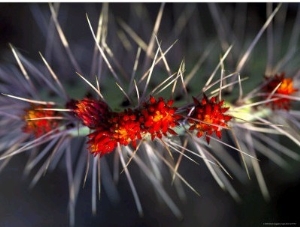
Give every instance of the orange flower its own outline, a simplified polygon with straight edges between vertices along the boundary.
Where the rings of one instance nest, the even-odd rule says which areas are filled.
[[[54,129],[58,127],[58,122],[55,118],[60,116],[58,112],[51,110],[41,110],[44,108],[50,108],[53,106],[49,105],[46,106],[42,105],[32,104],[29,108],[25,109],[25,115],[24,113],[23,118],[26,122],[26,123],[22,128],[23,132],[28,133],[33,133],[35,136],[37,138]]]
[[[193,97],[194,103],[195,105],[193,110],[188,121],[191,124],[189,128],[190,131],[197,131],[197,137],[201,137],[205,132],[206,136],[206,140],[209,144],[210,138],[206,135],[212,135],[215,131],[215,134],[221,139],[221,131],[223,127],[228,127],[227,122],[233,117],[223,114],[230,108],[223,107],[224,100],[217,102],[217,96],[210,99],[207,98],[205,94],[204,93],[201,102],[197,100],[197,99]]]
[[[104,102],[100,100],[96,100],[88,98],[84,98],[84,99],[79,101],[75,101],[75,106],[73,103],[74,112],[76,116],[77,117],[81,120],[83,124],[91,129],[95,129],[101,127],[105,124],[107,123],[107,118],[109,113],[109,109],[108,105]]]
[[[278,98],[278,99],[271,102],[270,104],[273,109],[284,109],[288,110],[289,109],[291,104],[291,100],[287,98],[284,98],[277,95],[292,95],[299,90],[293,87],[293,82],[292,78],[285,78],[285,74],[284,72],[279,75],[280,74],[277,74],[269,80],[267,84],[262,88],[264,92],[269,93],[275,92],[274,93],[271,97]],[[270,95],[266,96],[267,97]]]
[[[167,136],[167,132],[171,134],[176,135],[175,131],[170,129],[179,125],[178,121],[183,118],[181,116],[175,113],[177,109],[176,107],[172,107],[173,103],[173,100],[165,101],[160,97],[157,101],[154,97],[150,96],[149,103],[145,102],[141,111],[140,121],[143,127],[143,131],[146,133],[150,133],[152,140],[156,137],[160,138],[164,135]]]

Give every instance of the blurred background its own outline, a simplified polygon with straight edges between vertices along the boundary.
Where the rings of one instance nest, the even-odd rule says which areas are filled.
[[[131,172],[144,209],[144,217],[139,217],[131,191],[125,176],[121,175],[117,188],[120,195],[120,203],[112,203],[104,191],[101,195],[101,199],[98,203],[98,211],[94,217],[91,212],[91,184],[90,180],[80,192],[76,207],[76,226],[149,227],[182,226],[226,226],[230,227],[247,226],[261,226],[265,223],[295,223],[300,224],[300,218],[297,206],[300,201],[300,171],[299,162],[289,160],[292,168],[284,170],[272,163],[264,157],[260,157],[262,170],[271,195],[271,202],[266,202],[263,198],[255,178],[251,179],[246,186],[232,179],[232,183],[236,188],[242,199],[240,204],[233,200],[229,194],[221,189],[214,180],[204,164],[196,165],[186,160],[181,163],[180,172],[185,178],[199,193],[200,197],[184,186],[186,201],[179,200],[175,190],[171,185],[170,174],[166,172],[165,186],[183,214],[184,219],[178,220],[164,204],[159,202],[149,182],[141,177],[136,166],[133,165]],[[28,189],[32,176],[22,177],[28,154],[20,154],[13,158],[8,165],[0,174],[0,227],[11,227],[68,226],[68,201],[69,195],[67,177],[63,162],[51,172],[45,174],[34,188]],[[158,34],[158,38],[166,48],[179,39],[168,59],[173,69],[177,70],[183,58],[186,62],[186,71],[190,70],[207,46],[214,42],[219,43],[218,29],[214,23],[208,5],[203,3],[166,3],[161,25]],[[34,61],[39,59],[39,50],[43,53],[46,47],[46,28],[43,21],[38,12],[42,12],[49,20],[50,12],[48,4],[0,3],[0,39],[1,63],[5,65],[9,61],[14,62],[7,43],[11,43],[23,54]],[[86,19],[86,12],[95,26],[102,8],[102,4],[84,4],[64,3],[60,5],[59,20],[77,58],[84,71],[88,69],[90,62],[86,62],[85,53],[92,50],[94,43]],[[216,4],[221,13],[235,29],[235,34],[242,36],[236,43],[244,50],[266,20],[266,5],[262,3],[238,3],[232,4]],[[109,5],[110,14],[113,21],[109,32],[114,33],[120,28],[116,18],[120,18],[131,26],[147,42],[161,4],[157,3],[140,4],[134,3],[114,3]],[[125,57],[126,51],[121,48],[117,37],[112,36],[108,42],[116,55],[124,56],[124,66],[135,58],[135,51]],[[245,74],[258,72],[256,77],[262,77],[265,69],[265,59],[258,60],[254,56],[245,70]],[[211,72],[219,60],[220,54],[224,52],[218,43],[201,72]],[[287,12],[286,28],[290,29],[297,16],[298,4],[294,4],[285,5]],[[66,73],[76,72],[66,72],[59,66],[70,67],[70,63],[63,63],[52,58],[53,67]],[[247,12],[244,28],[240,28],[239,19],[244,17],[241,12]],[[257,48],[257,55],[264,53],[264,49]],[[257,45],[265,46],[267,41],[263,41]],[[191,87],[191,92],[197,92],[195,87]],[[143,18],[143,22],[135,20],[139,17]],[[290,38],[291,32],[284,34]],[[293,149],[299,152],[299,146]],[[228,63],[229,70],[234,70]],[[256,65],[252,61],[260,61]],[[238,53],[233,58],[238,58]],[[252,69],[250,64],[255,65]]]

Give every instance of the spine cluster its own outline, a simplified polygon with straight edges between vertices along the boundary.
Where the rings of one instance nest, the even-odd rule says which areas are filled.
[[[66,105],[76,119],[92,131],[87,136],[88,149],[92,154],[101,156],[113,152],[118,145],[118,143],[123,146],[131,145],[136,150],[138,142],[148,138],[153,139],[177,135],[175,128],[180,127],[184,128],[187,133],[195,133],[197,137],[205,136],[207,143],[210,143],[210,136],[214,134],[221,140],[223,128],[228,129],[229,122],[234,117],[225,113],[230,109],[225,104],[225,100],[218,100],[217,96],[209,98],[203,93],[203,98],[199,100],[193,97],[193,103],[184,107],[173,107],[174,100],[166,100],[161,97],[157,99],[151,96],[136,109],[127,108],[123,111],[119,112],[112,111],[108,104],[102,100],[86,97],[81,100],[71,100]],[[40,105],[31,105],[31,107],[26,109],[23,118],[26,123],[23,128],[23,132],[32,133],[36,138],[60,126],[58,118],[63,116],[59,112],[46,108]],[[292,78],[285,78],[285,73],[270,78],[266,81],[261,90],[264,95],[264,99],[268,98],[272,101],[264,103],[266,107],[271,106],[272,109],[282,109],[289,110],[291,103],[290,96],[299,90],[294,88]]]

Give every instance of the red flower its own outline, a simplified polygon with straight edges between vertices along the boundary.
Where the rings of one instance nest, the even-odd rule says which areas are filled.
[[[126,146],[130,144],[135,148],[137,144],[137,140],[139,140],[142,138],[140,124],[137,117],[138,112],[133,111],[130,109],[128,109],[123,112],[118,113],[114,112],[111,112],[109,118],[105,120],[107,120],[107,127],[98,129],[94,132],[88,135],[89,139],[88,144],[89,144],[88,148],[91,153],[98,154],[102,156],[113,151],[116,147],[118,142],[122,145]]]
[[[92,133],[88,135],[89,140],[88,141],[88,150],[93,154],[100,154],[100,156],[110,153],[115,149],[117,145],[117,141],[115,139],[111,134],[109,131],[101,129],[102,130],[97,130]]]
[[[95,129],[101,127],[107,123],[107,118],[109,113],[109,109],[108,105],[104,102],[100,100],[96,100],[88,98],[84,98],[84,99],[79,101],[75,101],[74,110],[75,116],[79,118],[85,126],[89,127],[91,129]]]
[[[287,98],[284,98],[277,95],[292,95],[299,90],[293,87],[293,82],[292,78],[285,78],[285,74],[284,72],[279,75],[280,74],[278,74],[271,78],[268,82],[262,89],[265,92],[269,94],[273,92],[275,93],[271,96],[278,99],[273,101],[269,103],[273,109],[284,109],[288,110],[289,109],[291,104],[291,100]],[[268,97],[269,95],[265,96]]]
[[[165,101],[160,97],[158,102],[154,97],[150,96],[149,103],[145,102],[140,112],[141,115],[139,119],[142,125],[144,133],[150,133],[152,140],[156,137],[160,138],[164,135],[167,136],[167,132],[171,134],[176,135],[175,131],[171,129],[179,125],[178,121],[183,118],[181,116],[175,113],[177,109],[176,107],[172,107],[173,103],[173,100]]]
[[[58,127],[58,122],[56,118],[60,116],[58,112],[57,111],[49,110],[43,110],[43,108],[49,108],[53,107],[50,105],[46,105],[48,106],[42,105],[32,104],[29,108],[25,109],[25,115],[24,113],[23,118],[26,122],[26,123],[22,128],[23,132],[28,133],[33,133],[35,136],[37,138],[45,134]]]
[[[130,109],[128,109],[123,112],[119,113],[114,113],[112,117],[108,120],[111,124],[110,130],[114,138],[122,145],[128,145],[130,142],[135,148],[136,144],[136,140],[142,138],[141,135],[141,130],[139,121],[137,116],[138,112],[135,112]]]
[[[217,96],[210,99],[207,98],[204,93],[201,102],[197,100],[197,99],[193,97],[194,103],[195,104],[194,109],[190,116],[189,120],[188,120],[191,125],[189,128],[190,131],[197,131],[197,137],[201,137],[205,132],[206,138],[207,143],[209,143],[210,139],[207,135],[212,135],[215,131],[215,134],[221,139],[221,131],[223,127],[228,127],[227,122],[233,117],[223,114],[230,108],[223,107],[224,100],[217,102]]]

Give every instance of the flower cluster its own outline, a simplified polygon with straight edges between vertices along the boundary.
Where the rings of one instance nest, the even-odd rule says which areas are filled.
[[[122,112],[112,112],[105,102],[87,98],[76,102],[74,110],[75,115],[82,121],[83,125],[96,130],[88,135],[88,148],[91,153],[103,155],[111,152],[116,148],[118,143],[124,146],[131,144],[135,149],[139,140],[143,139],[150,135],[151,139],[159,138],[160,140],[162,136],[177,135],[174,128],[180,125],[184,117],[175,111],[179,108],[172,106],[174,102],[173,100],[166,101],[160,96],[157,101],[152,95],[149,100],[141,105],[141,107],[134,110],[130,109],[126,109]],[[204,93],[201,103],[194,98],[194,110],[188,121],[191,125],[189,128],[190,131],[197,131],[197,136],[200,137],[205,133],[210,136],[214,131],[218,137],[221,138],[221,130],[225,127],[227,127],[227,123],[232,117],[223,114],[230,108],[223,107],[224,101],[216,101],[217,97],[213,97],[209,100]],[[209,137],[206,137],[207,142],[209,142]]]

